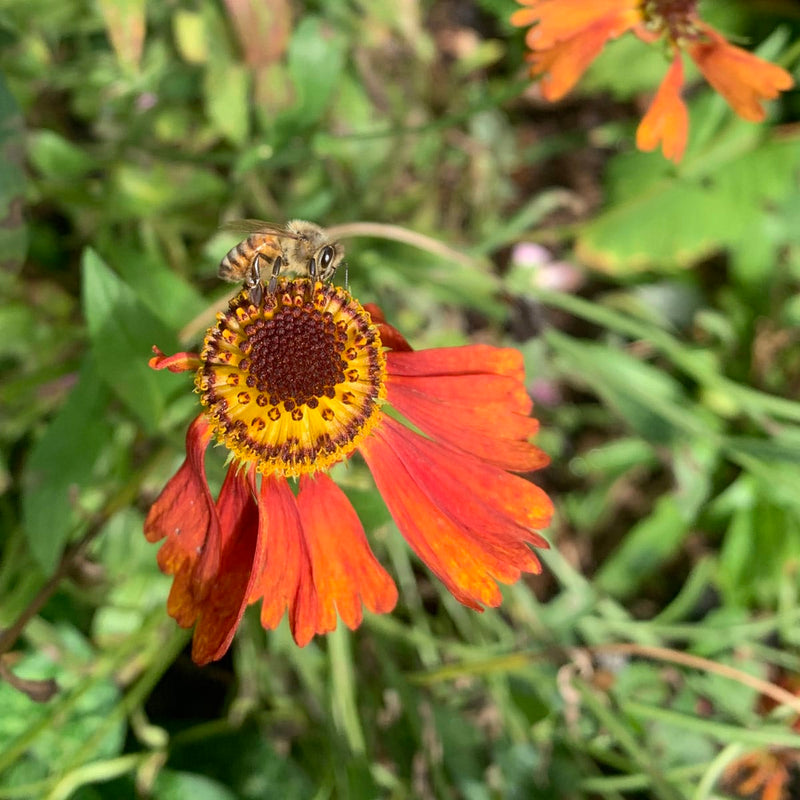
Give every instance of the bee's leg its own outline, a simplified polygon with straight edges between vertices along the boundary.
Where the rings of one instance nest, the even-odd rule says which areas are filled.
[[[256,253],[251,265],[249,273],[245,283],[250,301],[256,306],[260,305],[263,298],[263,286],[260,281],[261,276],[260,263],[260,254]]]
[[[248,296],[251,303],[256,307],[260,306],[263,299],[264,287],[260,282],[258,282],[248,289]]]
[[[344,262],[344,285],[345,291],[349,291],[349,268],[347,262]]]
[[[277,280],[283,265],[282,257],[280,255],[275,258],[273,263],[271,277],[268,286],[268,292],[274,292],[277,287]]]
[[[309,262],[309,266],[308,267],[309,271],[309,275],[313,282],[317,280],[317,272],[316,261],[314,257],[312,257]]]

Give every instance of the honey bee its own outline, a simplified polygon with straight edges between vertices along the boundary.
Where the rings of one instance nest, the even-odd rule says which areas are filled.
[[[218,273],[220,278],[233,282],[243,281],[253,302],[259,303],[263,294],[262,275],[266,266],[271,274],[267,291],[275,291],[279,274],[289,272],[316,280],[327,281],[331,279],[344,258],[344,250],[341,244],[330,240],[324,229],[314,223],[301,220],[290,221],[286,226],[255,220],[242,220],[229,223],[225,228],[250,233],[246,238],[230,250],[220,262]]]

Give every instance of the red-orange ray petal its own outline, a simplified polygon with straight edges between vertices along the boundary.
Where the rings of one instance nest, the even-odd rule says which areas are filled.
[[[168,612],[183,627],[190,627],[198,614],[198,605],[206,594],[219,566],[219,525],[214,504],[205,478],[204,457],[212,433],[203,415],[194,420],[187,431],[186,440],[187,455],[183,464],[167,484],[149,511],[144,526],[145,537],[153,543],[163,538],[167,540],[158,552],[157,560],[161,571],[175,576],[167,604]]]
[[[532,482],[443,444],[426,439],[391,419],[386,419],[384,427],[386,438],[420,486],[425,486],[427,494],[457,522],[467,528],[494,530],[495,522],[502,527],[508,522],[513,523],[515,535],[542,548],[548,546],[544,538],[530,531],[541,529],[550,524],[553,511],[552,503],[544,491]]]
[[[444,401],[477,407],[487,404],[500,404],[510,411],[526,417],[532,409],[533,403],[521,381],[504,375],[488,374],[432,376],[395,376],[390,373],[387,378],[387,394],[393,388],[404,388],[411,391],[416,391]]]
[[[152,349],[155,354],[148,362],[149,366],[156,370],[166,369],[175,373],[186,371],[195,371],[200,367],[201,363],[199,356],[197,354],[186,352],[181,352],[168,356],[161,351],[155,344]]]
[[[514,411],[512,405],[504,400],[502,395],[496,400],[474,399],[462,376],[440,378],[388,378],[387,383],[387,400],[410,421],[428,435],[471,453],[504,469],[521,472],[531,471],[545,466],[549,461],[546,455],[527,440],[538,431],[538,420]],[[483,376],[480,386],[485,389],[489,384],[518,383],[502,376]],[[475,387],[476,379],[470,376],[467,380]],[[526,395],[527,405],[531,404]]]
[[[266,629],[275,629],[288,608],[293,636],[300,646],[304,646],[317,631],[317,621],[320,616],[320,604],[316,594],[309,555],[295,498],[286,479],[276,476],[263,476],[259,498],[260,524],[264,546],[264,553],[258,579],[251,588],[250,603],[262,598],[261,623]]]
[[[244,470],[239,471],[235,464],[229,468],[217,501],[217,510],[221,531],[221,549],[218,573],[200,607],[198,620],[193,639],[192,658],[199,665],[220,659],[228,649],[244,612],[249,595],[256,578],[254,566],[263,560],[263,540],[259,533],[258,511],[253,496],[253,487]]]
[[[517,350],[510,348],[500,348],[487,345],[471,345],[458,347],[436,348],[408,353],[387,353],[387,371],[390,375],[403,376],[483,375],[488,374],[503,375],[514,378],[521,382],[524,380],[524,365],[521,353]]]
[[[765,114],[761,101],[776,98],[781,91],[791,88],[794,84],[792,76],[784,69],[730,43],[720,34],[707,25],[702,28],[707,40],[688,45],[687,50],[709,83],[731,106],[737,114],[749,121],[758,122],[764,120]]]
[[[616,18],[629,20],[627,28],[642,20],[642,15],[638,8],[641,0],[543,0],[532,7],[520,9],[513,13],[510,19],[512,24],[520,27],[535,24],[526,37],[526,43],[531,49],[546,50],[561,42],[579,35],[588,28],[608,18]]]
[[[532,77],[543,76],[540,85],[543,97],[550,101],[557,101],[570,91],[602,50],[607,41],[617,37],[635,25],[640,19],[637,11],[621,12],[601,18],[570,38],[556,43],[546,49],[535,49],[526,57],[532,64],[530,72]],[[533,28],[529,36],[537,29]]]
[[[362,604],[373,613],[384,613],[392,610],[397,602],[397,590],[391,578],[372,554],[358,516],[344,493],[327,475],[319,473],[312,477],[305,475],[301,478],[297,503],[304,533],[311,558],[314,584],[321,604],[321,614],[317,627],[319,632],[333,630],[336,625],[336,611],[348,627],[355,629],[363,619]]]
[[[689,118],[687,109],[681,97],[681,90],[683,82],[682,56],[676,52],[672,63],[638,129],[636,135],[636,146],[643,151],[652,151],[661,143],[664,156],[676,163],[680,161],[684,153],[688,137]]]
[[[529,529],[534,526],[541,527],[550,519],[551,503],[537,487],[474,458],[429,441],[387,418],[360,447],[381,493],[401,532],[415,551],[460,602],[477,610],[483,605],[496,606],[502,599],[495,580],[510,584],[518,579],[521,571],[539,571],[539,564],[525,542],[540,544],[545,542]]]

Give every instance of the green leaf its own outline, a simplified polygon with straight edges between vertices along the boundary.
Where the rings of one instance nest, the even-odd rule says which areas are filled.
[[[204,776],[187,772],[178,772],[170,770],[161,770],[153,790],[153,797],[157,800],[183,800],[190,797],[194,800],[237,800],[238,796],[222,784]]]
[[[143,253],[133,248],[121,247],[114,252],[115,264],[125,282],[154,315],[168,326],[171,331],[179,329],[206,309],[208,304],[195,286],[173,270],[160,258],[152,254]]]
[[[57,180],[74,180],[83,177],[88,172],[96,167],[96,163],[84,150],[52,130],[41,130],[34,133],[29,137],[28,146],[29,156],[32,164],[41,175],[47,178]]]
[[[547,340],[557,353],[563,370],[580,383],[587,385],[618,413],[619,417],[649,442],[670,443],[678,434],[707,435],[714,418],[705,418],[693,409],[679,383],[666,373],[623,352],[606,346],[571,338],[553,331],[547,331]]]
[[[133,218],[157,219],[166,215],[174,215],[176,210],[213,205],[228,191],[225,181],[210,169],[184,164],[169,164],[155,163],[147,168],[126,161],[115,165],[110,172],[108,183],[108,203],[107,214],[109,218],[129,221]]]
[[[176,9],[172,16],[173,34],[178,51],[184,60],[192,64],[203,64],[207,62],[209,54],[207,23],[202,13],[185,9]]]
[[[293,110],[286,113],[283,120],[291,125],[306,127],[318,121],[326,110],[338,85],[344,66],[344,41],[341,35],[325,27],[319,19],[314,17],[304,17],[292,35],[288,53],[289,72],[293,81],[297,95]]]
[[[81,634],[71,627],[61,626],[47,629],[49,646],[24,657],[13,669],[19,677],[36,680],[55,679],[61,691],[50,703],[35,703],[4,681],[0,682],[0,754],[6,754],[19,747],[23,752],[2,774],[2,787],[56,775],[68,764],[97,730],[108,724],[108,717],[119,699],[119,692],[111,677],[93,676],[92,671],[97,672],[97,657]],[[87,755],[89,760],[117,755],[122,749],[125,733],[125,720],[120,714],[119,720]]]
[[[212,48],[204,80],[205,105],[208,115],[216,130],[235,145],[243,145],[249,133],[250,105],[250,73],[246,67],[229,59],[228,55]]]
[[[95,473],[98,457],[114,433],[106,417],[109,394],[98,373],[98,368],[92,358],[86,358],[76,385],[65,403],[51,422],[43,436],[34,445],[23,474],[22,512],[25,535],[32,555],[46,573],[53,571],[72,530],[85,515],[80,508],[81,495],[84,490],[91,488],[98,478]]]
[[[580,257],[596,268],[616,275],[646,269],[672,270],[686,266],[714,251],[743,246],[754,229],[761,228],[770,205],[782,201],[795,186],[800,165],[800,133],[765,142],[758,142],[759,129],[737,120],[728,126],[726,136],[685,163],[677,173],[664,166],[661,155],[636,153],[618,157],[609,173],[610,208],[581,229],[576,246]]]
[[[112,272],[94,251],[88,250],[84,253],[82,298],[92,347],[101,378],[139,418],[148,430],[154,430],[164,409],[169,388],[148,366],[152,345],[157,344],[165,350],[173,349],[175,345],[172,335],[140,302],[133,291]]]
[[[240,800],[261,800],[268,797],[279,797],[283,800],[303,800],[313,795],[312,785],[295,760],[284,753],[277,752],[262,730],[255,724],[249,722],[236,729],[220,726],[199,736],[185,736],[171,744],[170,765],[174,769],[194,772],[202,768],[205,777],[232,789]]]
[[[626,532],[621,545],[606,561],[596,575],[595,582],[597,588],[618,598],[624,598],[631,595],[670,558],[674,556],[690,531],[690,524],[678,499],[669,495],[659,499],[650,515]]]

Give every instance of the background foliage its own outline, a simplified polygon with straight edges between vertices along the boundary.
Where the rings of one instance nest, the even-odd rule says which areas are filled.
[[[800,402],[800,130],[797,92],[773,104],[763,126],[742,122],[700,83],[691,93],[692,140],[681,167],[632,150],[635,122],[665,66],[662,56],[631,37],[610,45],[578,92],[555,107],[543,103],[524,77],[522,33],[509,27],[512,0],[295,3],[251,0],[3,0],[0,5],[0,624],[21,635],[3,661],[0,688],[0,798],[111,798],[462,798],[717,797],[732,789],[722,773],[735,756],[769,744],[800,748],[787,708],[768,712],[736,670],[773,681],[800,670]],[[296,648],[284,626],[269,635],[248,615],[229,657],[199,671],[164,606],[169,585],[141,531],[144,511],[182,459],[183,432],[196,407],[188,379],[147,370],[149,347],[192,346],[231,291],[215,279],[217,263],[235,240],[219,231],[220,221],[249,215],[278,221],[301,216],[330,225],[358,220],[394,223],[453,247],[453,258],[376,236],[348,241],[351,289],[363,301],[377,301],[417,347],[487,341],[521,348],[552,465],[540,478],[558,505],[544,574],[507,589],[503,608],[480,615],[459,606],[409,555],[363,469],[350,469],[340,477],[402,593],[397,612]],[[726,35],[797,72],[800,14],[793,2],[725,2],[701,9]],[[708,659],[679,665],[675,653]],[[220,478],[218,451],[209,471]]]

